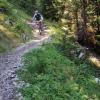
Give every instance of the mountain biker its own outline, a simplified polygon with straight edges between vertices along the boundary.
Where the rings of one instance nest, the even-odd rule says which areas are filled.
[[[43,26],[43,18],[42,14],[37,11],[39,10],[36,10],[34,15],[32,19],[32,20],[36,22],[37,25],[38,23],[39,28],[38,26],[40,35],[42,34]]]

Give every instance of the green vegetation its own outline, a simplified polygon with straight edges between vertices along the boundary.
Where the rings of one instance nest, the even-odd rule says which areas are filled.
[[[82,49],[76,41],[83,45],[93,49],[95,51],[100,53],[100,33],[100,9],[99,4],[100,6],[100,0],[0,0],[0,52],[2,52],[17,46],[21,43],[29,41],[33,37],[33,33],[31,28],[27,25],[27,20],[28,22],[32,18],[33,12],[37,9],[41,12],[42,12],[46,19],[46,24],[47,24],[49,28],[49,32],[48,33],[52,35],[52,42],[47,44],[45,44],[40,48],[31,51],[24,56],[23,61],[23,69],[19,70],[18,73],[20,80],[22,80],[30,85],[26,86],[25,86],[20,89],[21,93],[22,93],[25,100],[100,100],[100,84],[96,82],[94,78],[96,74],[95,75],[94,65],[90,63],[87,57],[87,52]],[[83,56],[79,58],[80,54],[83,54]],[[76,40],[74,39],[74,35],[76,36]]]
[[[22,79],[25,83],[29,83],[29,85],[21,88],[20,91],[22,94],[24,98],[24,100],[67,100],[98,100],[100,99],[99,90],[100,92],[99,84],[95,82],[94,77],[95,73],[93,67],[93,65],[91,65],[86,57],[82,59],[76,58],[71,53],[71,51],[76,50],[80,47],[79,46],[77,42],[76,44],[74,39],[72,35],[67,33],[65,34],[64,35],[64,31],[59,28],[60,27],[55,26],[55,23],[52,24],[49,22],[46,23],[50,26],[51,31],[55,33],[52,37],[53,37],[53,39],[52,43],[44,44],[41,48],[33,50],[26,54],[23,59],[23,69],[19,70],[18,73],[21,81]],[[59,31],[59,35],[58,33]]]
[[[15,35],[16,39],[15,40],[17,39],[22,42],[22,41],[25,42],[29,40],[32,36],[32,31],[28,25],[26,25],[26,21],[31,19],[30,14],[32,17],[34,12],[37,8],[43,14],[44,18],[51,19],[52,22],[56,22],[56,26],[58,24],[60,24],[61,27],[63,27],[67,28],[69,32],[71,32],[75,34],[77,38],[77,40],[80,44],[88,47],[99,53],[100,53],[98,49],[100,48],[100,41],[98,36],[100,32],[100,9],[99,4],[100,6],[100,0],[78,0],[16,0],[0,0],[0,10],[1,8],[3,9],[5,13],[1,14],[0,15],[1,16],[3,16],[2,18],[0,17],[0,23],[4,18],[4,21],[2,22],[6,28],[11,30],[14,31]],[[27,37],[27,39],[25,38],[22,37]],[[7,22],[8,23],[10,24],[7,25]],[[0,33],[4,33],[6,32],[2,32]],[[21,40],[20,38],[21,36]],[[6,25],[5,23],[6,22]],[[22,34],[23,33],[25,34]]]
[[[25,87],[21,89],[21,92],[26,100],[33,100],[31,99],[38,100],[85,100],[89,99],[98,100],[100,99],[99,90],[100,92],[99,84],[98,84],[94,81],[91,66],[88,62],[87,59],[83,61],[77,60],[81,63],[77,63],[76,65],[76,62],[71,60],[67,57],[63,56],[53,44],[45,44],[42,48],[34,50],[33,50],[25,55],[24,62],[24,69],[22,69],[19,73],[21,80],[25,81],[25,82],[30,84],[30,86],[29,87]]]
[[[33,36],[31,35],[33,34],[32,31],[32,30],[27,23],[28,20],[32,18],[28,15],[18,7],[15,5],[11,3],[10,3],[6,0],[0,0],[0,7],[1,11],[0,16],[0,39],[1,37],[0,42],[0,52],[11,49],[12,48],[17,46],[21,43],[29,41],[31,39],[32,39]]]

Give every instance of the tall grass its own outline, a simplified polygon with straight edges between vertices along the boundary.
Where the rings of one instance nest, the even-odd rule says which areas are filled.
[[[24,62],[24,69],[20,70],[19,73],[21,80],[26,81],[24,82],[31,84],[27,87],[23,87],[21,90],[22,95],[23,94],[25,100],[65,100],[99,100],[100,98],[99,92],[100,88],[98,83],[97,85],[93,78],[91,71],[91,65],[88,64],[87,61],[80,62],[80,64],[75,64],[75,62],[64,56],[58,50],[53,44],[47,44],[42,47],[42,48],[34,50],[33,50],[25,55]],[[86,66],[88,67],[83,67]]]

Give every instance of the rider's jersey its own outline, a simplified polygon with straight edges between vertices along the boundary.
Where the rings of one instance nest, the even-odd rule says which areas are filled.
[[[43,16],[39,13],[35,14],[34,13],[33,20],[37,21],[41,21],[39,20],[43,21]]]

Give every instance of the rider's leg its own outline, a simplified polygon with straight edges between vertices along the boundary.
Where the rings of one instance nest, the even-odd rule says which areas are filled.
[[[42,35],[42,30],[43,32],[42,26],[42,22],[39,22],[39,34]]]

